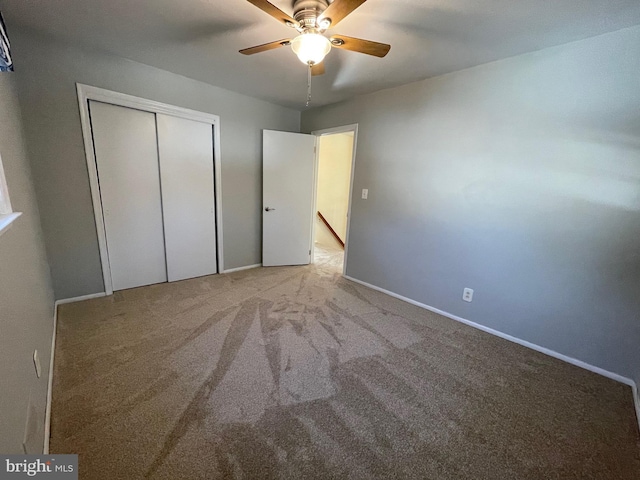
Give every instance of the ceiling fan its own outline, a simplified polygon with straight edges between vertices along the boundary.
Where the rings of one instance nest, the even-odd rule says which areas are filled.
[[[293,17],[285,13],[267,0],[247,0],[252,4],[267,13],[286,26],[296,29],[299,33],[294,39],[284,39],[240,50],[243,55],[250,55],[263,52],[290,45],[293,51],[297,55],[301,62],[309,66],[312,75],[321,75],[325,72],[323,60],[332,47],[358,52],[383,58],[390,50],[390,45],[341,35],[333,35],[328,38],[323,33],[328,29],[333,27],[367,0],[335,0],[331,3],[327,0],[294,0],[293,4],[294,12]]]

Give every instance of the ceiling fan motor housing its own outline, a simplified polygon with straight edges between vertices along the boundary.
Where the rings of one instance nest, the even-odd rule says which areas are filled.
[[[326,27],[322,28],[323,26],[317,24],[317,19],[321,14],[327,8],[329,4],[327,0],[296,0],[294,3],[294,19],[300,24],[301,30],[312,29],[326,29]]]
[[[281,23],[298,31],[299,35],[292,39],[288,38],[240,50],[241,54],[248,55],[269,51],[289,44],[302,63],[316,68],[310,70],[312,75],[320,75],[325,72],[321,62],[333,47],[374,56],[381,58],[387,55],[391,46],[383,43],[340,35],[333,35],[329,38],[324,35],[326,30],[333,28],[367,0],[293,0],[293,17],[273,5],[269,0],[246,0]]]

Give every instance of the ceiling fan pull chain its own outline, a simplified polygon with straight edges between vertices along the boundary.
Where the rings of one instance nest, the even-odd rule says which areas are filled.
[[[309,64],[308,73],[308,83],[307,98],[306,107],[309,107],[311,102],[311,91],[312,71],[312,64]]]

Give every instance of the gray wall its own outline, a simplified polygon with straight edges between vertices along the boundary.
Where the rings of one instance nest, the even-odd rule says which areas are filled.
[[[17,73],[20,80],[20,100],[25,121],[25,133],[31,159],[56,298],[68,298],[104,291],[97,239],[81,131],[75,84],[77,82],[214,114],[221,117],[221,139],[224,236],[224,264],[226,269],[259,263],[261,259],[261,129],[299,131],[300,113],[161,70],[107,54],[84,51],[75,47],[39,38],[31,32],[12,29],[12,44]]]
[[[0,238],[0,453],[21,453],[29,400],[33,409],[35,423],[34,435],[28,444],[34,449],[31,453],[41,452],[44,438],[44,424],[54,305],[50,276],[45,254],[37,206],[23,138],[21,118],[15,87],[16,74],[0,73],[0,152],[14,210],[24,212]],[[41,379],[36,378],[32,357],[35,348],[39,351],[42,367]]]
[[[347,102],[302,113],[303,132],[359,122],[347,275],[630,378],[640,381],[640,26],[356,98]],[[464,286],[475,289],[473,304],[461,301]],[[369,188],[369,200],[360,199],[361,188]]]

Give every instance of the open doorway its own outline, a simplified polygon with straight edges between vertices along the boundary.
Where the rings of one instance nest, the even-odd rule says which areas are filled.
[[[338,271],[344,273],[345,269],[346,247],[348,240],[348,221],[351,192],[351,184],[355,157],[356,125],[349,126],[314,132],[318,137],[317,145],[316,196],[314,216],[313,256],[312,262],[334,268]]]

